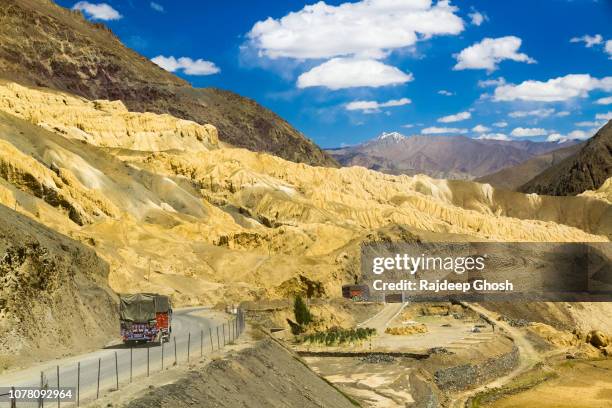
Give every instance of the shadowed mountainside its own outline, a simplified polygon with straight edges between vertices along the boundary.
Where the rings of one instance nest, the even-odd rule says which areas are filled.
[[[337,166],[336,162],[311,141],[280,117],[252,100],[224,90],[209,88],[195,89],[183,80],[159,67],[134,51],[127,48],[103,25],[88,22],[80,13],[61,8],[48,0],[4,0],[0,9],[0,76],[24,84],[49,87],[94,99],[122,100],[131,111],[166,113],[203,124],[209,123],[218,128],[220,140],[255,151],[265,151],[292,161],[325,166]]]
[[[562,148],[536,156],[516,166],[506,167],[501,170],[477,179],[474,181],[490,184],[496,188],[511,190],[515,190],[545,170],[566,158],[578,152],[583,146],[583,144],[576,144],[571,146]]]
[[[612,121],[609,121],[576,153],[544,171],[520,187],[519,191],[527,193],[533,193],[551,195],[576,195],[588,190],[596,190],[602,186],[606,180],[612,176]]]

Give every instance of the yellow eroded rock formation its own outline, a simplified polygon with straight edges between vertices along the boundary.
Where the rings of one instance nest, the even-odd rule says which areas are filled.
[[[536,241],[564,242],[579,241],[608,241],[612,233],[612,205],[598,193],[574,197],[550,197],[498,191],[485,184],[434,179],[424,176],[392,176],[358,167],[340,169],[313,167],[242,149],[219,146],[214,127],[183,121],[167,115],[128,112],[120,102],[91,101],[65,94],[0,83],[0,175],[0,203],[90,246],[110,265],[109,283],[117,291],[152,291],[172,294],[177,304],[212,303],[221,300],[288,296],[299,292],[311,295],[339,296],[341,284],[352,281],[359,273],[359,249],[361,242],[389,239]]]
[[[216,128],[211,125],[200,125],[191,121],[179,119],[166,114],[139,113],[129,112],[121,101],[97,100],[93,101],[48,90],[31,90],[14,83],[0,82],[0,109],[51,131],[62,134],[70,138],[85,141],[96,146],[122,148],[143,151],[161,151],[173,149],[195,151],[199,151],[218,146],[218,137]]]

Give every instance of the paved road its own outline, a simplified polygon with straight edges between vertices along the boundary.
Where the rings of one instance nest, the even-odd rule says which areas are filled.
[[[384,333],[386,328],[393,319],[403,310],[407,303],[386,303],[383,308],[377,314],[366,320],[362,322],[357,325],[359,327],[366,327],[375,328],[379,335]]]
[[[207,307],[176,309],[173,318],[173,329],[171,341],[161,346],[154,344],[142,344],[130,348],[121,344],[78,356],[57,360],[0,376],[0,386],[40,386],[41,371],[50,388],[57,386],[57,365],[60,365],[60,387],[76,387],[77,383],[78,364],[80,361],[80,397],[82,401],[95,398],[97,391],[98,366],[100,363],[100,393],[116,388],[117,370],[120,386],[130,381],[130,375],[134,378],[147,375],[147,369],[151,377],[162,369],[162,354],[164,369],[175,364],[175,342],[176,344],[176,358],[179,364],[186,363],[189,343],[189,353],[191,358],[199,357],[202,349],[204,354],[209,353],[213,347],[215,351],[224,345],[223,329],[225,329],[225,342],[229,342],[235,331],[230,328],[230,324],[219,319],[210,318],[212,314]],[[71,405],[67,403],[62,406]],[[219,334],[217,339],[217,329]]]

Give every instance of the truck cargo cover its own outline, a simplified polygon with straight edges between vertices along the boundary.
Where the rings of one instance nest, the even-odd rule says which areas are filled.
[[[155,319],[155,296],[147,294],[132,294],[128,295],[120,295],[120,319],[124,321],[139,322],[147,322]]]
[[[164,313],[168,312],[171,307],[170,303],[170,299],[168,296],[156,294],[147,294],[155,297],[155,309],[157,313]]]

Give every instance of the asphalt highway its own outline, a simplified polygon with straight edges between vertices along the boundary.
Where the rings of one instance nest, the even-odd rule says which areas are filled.
[[[57,388],[57,365],[59,368],[60,388],[72,387],[76,390],[78,377],[80,401],[95,399],[98,390],[98,366],[100,374],[100,396],[103,392],[117,388],[117,377],[120,389],[122,384],[129,383],[131,379],[148,375],[153,376],[160,372],[163,364],[164,369],[177,364],[186,364],[189,353],[189,359],[199,358],[201,353],[205,355],[229,342],[234,335],[234,326],[230,322],[212,318],[212,314],[207,307],[175,309],[172,322],[172,332],[170,341],[161,345],[152,343],[127,346],[119,342],[103,349],[80,355],[51,361],[21,370],[9,372],[0,376],[0,387],[40,387],[42,371],[43,381],[51,388]],[[57,406],[57,401],[46,401],[46,406]],[[38,406],[34,403],[20,403],[19,406]],[[74,403],[62,402],[61,406],[74,406]],[[7,405],[7,403],[0,403],[0,407]]]

